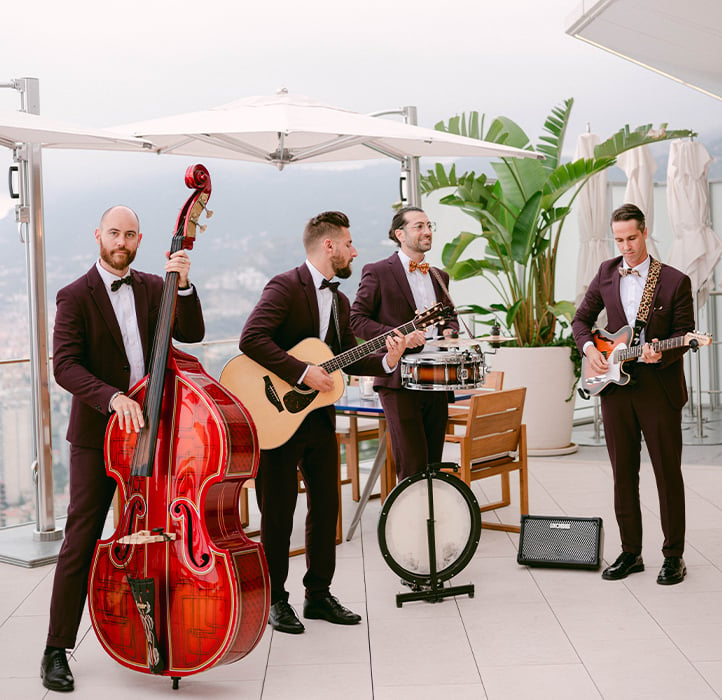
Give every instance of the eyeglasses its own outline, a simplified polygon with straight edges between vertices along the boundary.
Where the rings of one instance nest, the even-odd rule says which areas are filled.
[[[417,233],[422,233],[426,229],[433,233],[436,232],[436,222],[420,222],[415,224],[404,224],[403,228],[408,228]]]

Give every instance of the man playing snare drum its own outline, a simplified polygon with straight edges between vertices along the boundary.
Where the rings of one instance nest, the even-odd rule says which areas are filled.
[[[430,307],[439,301],[453,309],[453,304],[447,294],[449,274],[424,262],[425,253],[431,249],[434,226],[419,207],[404,207],[395,214],[388,235],[400,248],[388,258],[365,266],[355,300],[352,306],[350,320],[352,329],[359,338],[369,340],[412,320],[417,312]],[[403,388],[399,363],[393,373],[375,378],[374,389],[378,392],[386,417],[398,480],[424,470],[428,464],[441,461],[448,413],[448,396],[446,390],[422,391]],[[442,334],[447,336],[458,330],[458,321],[454,318],[443,322],[443,326],[429,326],[425,331],[417,330],[407,336],[407,348],[416,348],[411,352],[419,352],[427,341]]]

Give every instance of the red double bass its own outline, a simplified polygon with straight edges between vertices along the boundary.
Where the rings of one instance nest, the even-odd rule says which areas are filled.
[[[196,358],[172,347],[172,330],[178,287],[178,273],[166,273],[148,375],[128,394],[144,406],[145,427],[139,433],[120,431],[115,415],[108,424],[105,441],[106,472],[117,481],[121,517],[113,536],[97,543],[89,579],[89,607],[93,627],[104,649],[121,664],[137,671],[171,676],[176,689],[180,677],[238,660],[250,652],[259,641],[267,623],[270,601],[268,570],[261,545],[248,539],[241,526],[239,499],[243,481],[256,475],[260,448],[254,423],[240,401],[206,373]],[[170,252],[192,248],[198,221],[211,193],[210,174],[201,164],[187,169],[185,183],[194,190],[178,217]]]

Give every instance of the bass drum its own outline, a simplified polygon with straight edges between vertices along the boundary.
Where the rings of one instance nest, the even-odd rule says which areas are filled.
[[[436,582],[442,582],[449,579],[461,571],[469,563],[477,548],[481,531],[481,519],[479,505],[470,488],[458,477],[442,471],[416,473],[399,483],[388,496],[382,508],[378,526],[378,538],[381,551],[388,566],[404,580],[422,586],[430,586],[432,577],[428,533],[428,524],[431,494],[433,498],[434,525],[436,558]],[[432,488],[429,494],[429,477]]]

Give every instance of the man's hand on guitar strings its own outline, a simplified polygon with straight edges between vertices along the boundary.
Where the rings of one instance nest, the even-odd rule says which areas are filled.
[[[386,345],[387,353],[386,360],[389,368],[393,368],[397,365],[407,346],[407,340],[410,336],[405,336],[396,329],[393,334],[388,335],[386,338]],[[415,331],[411,335],[421,331]]]
[[[594,345],[590,345],[586,350],[585,355],[593,372],[597,375],[603,375],[609,370],[609,364],[607,360],[601,352]]]
[[[655,352],[651,344],[648,342],[643,345],[642,351],[642,361],[646,363],[656,363],[660,361],[662,357],[662,352]],[[652,342],[656,343],[659,342],[656,337]]]

